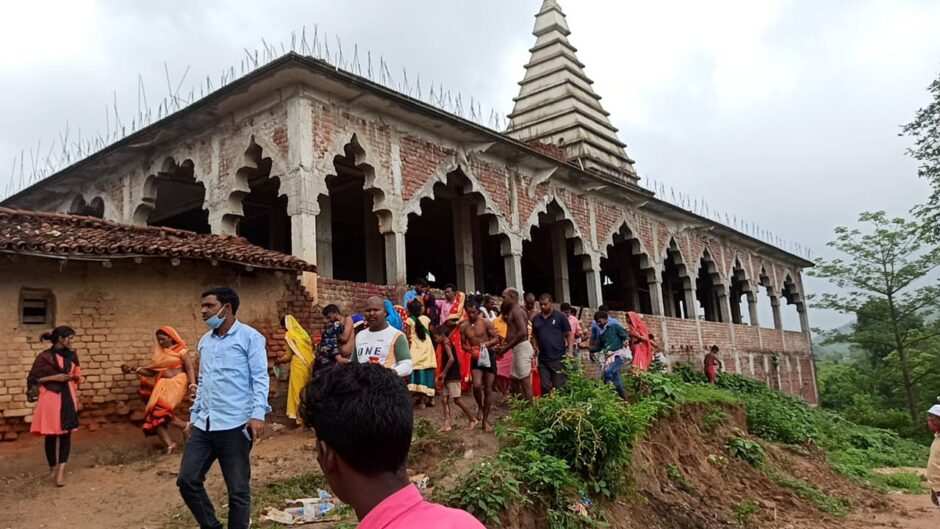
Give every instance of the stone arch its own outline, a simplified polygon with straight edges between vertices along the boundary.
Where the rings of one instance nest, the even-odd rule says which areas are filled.
[[[566,224],[566,237],[570,239],[576,239],[578,243],[577,255],[587,255],[588,251],[585,244],[586,239],[584,235],[564,201],[553,192],[541,198],[537,203],[529,217],[521,224],[521,233],[524,241],[530,241],[532,236],[532,229],[537,227],[544,215],[548,215],[550,207],[554,204],[561,212],[561,216]]]
[[[552,194],[542,199],[522,228],[522,274],[524,289],[537,294],[550,293],[557,302],[570,302],[578,307],[587,305],[590,297],[588,289],[587,272],[593,268],[592,256],[584,239],[570,212],[562,200]]]
[[[662,258],[659,273],[661,274],[664,315],[670,317],[690,319],[696,319],[694,290],[691,272],[686,260],[674,236],[670,236],[665,242],[665,246],[661,254]]]
[[[808,332],[809,330],[808,320],[806,312],[806,304],[801,290],[791,273],[787,272],[784,278],[780,292],[780,298],[786,301],[788,306],[792,305],[796,311],[796,315],[798,319],[794,321],[785,314],[781,317],[783,328],[789,330]]]
[[[250,242],[259,246],[284,253],[291,254],[291,223],[287,210],[288,198],[283,189],[284,172],[275,173],[274,160],[269,154],[256,140],[256,135],[251,135],[248,140],[246,149],[229,185],[229,193],[222,217],[223,230],[227,233],[234,233],[246,238]]]
[[[731,319],[727,309],[727,294],[719,265],[712,256],[708,247],[706,245],[698,261],[698,270],[696,280],[696,298],[702,310],[702,315],[706,321],[719,322],[727,322]]]
[[[604,304],[614,310],[633,311],[646,314],[653,314],[652,298],[649,288],[658,288],[655,268],[642,242],[625,217],[603,240],[600,250],[600,278]]]
[[[326,176],[318,198],[320,212],[317,217],[317,240],[319,273],[322,277],[381,284],[386,282],[385,237],[396,229],[392,205],[387,202],[387,196],[376,182],[376,167],[367,145],[358,134],[352,132],[334,141],[333,157],[326,156],[318,166]]]
[[[87,202],[82,194],[77,194],[71,201],[67,210],[69,214],[93,217],[103,219],[105,212],[105,204],[104,199],[100,196],[95,196],[92,200]]]
[[[188,158],[178,163],[174,157],[168,156],[162,162],[158,171],[145,178],[139,203],[135,209],[133,216],[135,224],[168,227],[210,234],[205,186],[196,174],[194,161]]]
[[[732,322],[736,324],[744,324],[746,315],[748,325],[756,325],[758,320],[756,308],[756,298],[757,290],[750,277],[747,270],[743,265],[739,254],[735,254],[729,273],[729,298],[731,317]],[[748,309],[746,313],[741,309],[741,297],[746,297]]]
[[[496,225],[490,224],[489,235],[503,235],[512,231],[510,221],[498,210],[492,197],[485,187],[481,184],[469,164],[459,162],[457,154],[447,158],[437,167],[431,176],[412,196],[405,205],[403,214],[405,218],[413,214],[420,214],[422,201],[434,197],[435,189],[441,184],[446,184],[449,177],[458,170],[469,183],[468,193],[472,193],[483,199],[476,202],[477,214],[490,216]]]
[[[434,286],[441,287],[451,282],[464,292],[483,291],[493,293],[500,293],[507,285],[503,260],[503,247],[509,236],[502,230],[496,213],[488,203],[488,197],[472,176],[465,171],[461,164],[441,164],[434,176],[413,197],[405,208],[407,227],[405,232],[407,279],[425,278]],[[453,168],[442,176],[437,175],[448,168]]]

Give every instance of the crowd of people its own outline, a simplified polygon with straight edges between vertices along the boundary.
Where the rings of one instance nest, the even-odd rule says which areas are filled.
[[[448,283],[438,300],[425,280],[419,280],[404,294],[400,305],[381,297],[369,298],[359,313],[344,315],[335,304],[322,309],[327,324],[312,337],[289,315],[285,322],[290,353],[278,359],[278,364],[290,362],[287,416],[302,421],[296,414],[301,392],[313,376],[347,363],[377,363],[392,369],[405,381],[417,408],[433,407],[439,396],[444,420],[442,431],[452,430],[456,415],[463,414],[468,428],[480,426],[487,432],[492,429],[492,408],[495,401],[512,393],[527,401],[565,386],[567,370],[586,361],[598,362],[605,382],[612,384],[620,396],[626,398],[620,374],[628,364],[632,373],[669,367],[665,354],[641,316],[631,311],[623,324],[611,315],[603,305],[595,313],[589,334],[583,330],[577,309],[565,302],[557,306],[551,295],[521,294],[513,288],[506,289],[500,298],[483,294],[467,295]]]
[[[275,374],[289,364],[287,416],[317,432],[319,464],[337,496],[351,505],[364,523],[373,518],[377,527],[420,527],[416,525],[383,525],[392,514],[404,524],[416,517],[438,512],[444,527],[482,527],[469,515],[425,503],[408,484],[403,468],[410,443],[414,408],[434,407],[440,395],[444,431],[453,429],[457,414],[465,418],[467,428],[493,429],[493,402],[512,393],[526,401],[564,388],[568,372],[588,360],[600,363],[604,381],[625,397],[620,374],[629,364],[631,373],[668,366],[663,350],[640,316],[631,312],[623,324],[601,306],[588,332],[583,331],[576,309],[564,302],[558,310],[551,295],[523,295],[509,287],[500,296],[467,295],[448,284],[438,300],[425,281],[417,281],[398,305],[382,297],[370,297],[358,313],[346,315],[334,304],[323,308],[324,328],[312,335],[292,316],[284,318],[287,353],[274,361]],[[199,309],[208,331],[198,342],[198,366],[180,335],[171,326],[157,329],[151,362],[141,366],[121,365],[122,373],[140,378],[140,395],[146,402],[142,431],[159,438],[169,454],[177,448],[168,430],[172,426],[181,430],[186,443],[177,480],[181,496],[202,528],[222,528],[203,484],[207,471],[218,460],[228,488],[229,528],[248,527],[250,515],[250,453],[255,441],[264,434],[270,381],[266,340],[260,332],[236,319],[240,303],[236,291],[224,286],[203,292]],[[63,326],[43,335],[52,345],[37,356],[27,379],[29,400],[37,402],[31,432],[45,437],[45,451],[51,478],[59,487],[65,485],[65,467],[71,451],[71,433],[78,428],[79,407],[77,389],[83,378],[78,355],[73,346],[75,330]],[[704,369],[712,381],[721,363],[715,346],[706,357]],[[186,422],[178,410],[188,396],[193,402]]]

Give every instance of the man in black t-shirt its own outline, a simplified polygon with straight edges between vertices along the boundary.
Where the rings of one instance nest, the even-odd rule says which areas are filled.
[[[548,395],[553,389],[564,387],[567,378],[564,372],[563,359],[569,355],[573,347],[573,333],[570,325],[567,316],[554,308],[552,296],[546,293],[541,295],[539,299],[540,312],[532,318],[533,333],[538,354],[538,368],[542,395]]]

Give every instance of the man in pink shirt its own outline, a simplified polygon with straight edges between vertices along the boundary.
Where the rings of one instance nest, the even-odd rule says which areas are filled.
[[[583,337],[583,330],[580,321],[576,315],[576,310],[568,303],[561,303],[561,311],[566,314],[573,333],[574,341],[574,345],[573,350],[569,352],[576,358],[578,357],[579,349],[579,345]]]
[[[445,300],[435,300],[440,314],[440,320],[441,322],[445,321],[450,314],[454,304],[457,292],[457,288],[452,284],[447,284],[444,288],[443,292]]]
[[[301,413],[304,422],[315,430],[317,438],[317,461],[335,496],[352,507],[360,521],[358,529],[484,529],[483,525],[467,512],[426,502],[416,487],[410,483],[405,468],[413,431],[413,409],[412,398],[406,387],[394,372],[376,364],[348,364],[336,369],[325,371],[305,388]]]

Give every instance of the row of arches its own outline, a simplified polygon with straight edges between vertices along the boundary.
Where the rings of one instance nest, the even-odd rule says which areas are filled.
[[[787,276],[781,288],[775,289],[766,271],[752,279],[738,260],[726,279],[707,249],[696,262],[688,262],[674,239],[669,242],[659,262],[654,262],[636,235],[624,221],[608,240],[605,255],[592,256],[571,216],[557,199],[548,199],[526,223],[529,227],[520,248],[513,248],[505,226],[490,207],[488,198],[461,166],[455,166],[429,184],[405,218],[403,250],[406,279],[426,278],[435,287],[454,282],[460,289],[499,292],[519,278],[525,291],[553,293],[555,299],[579,306],[608,305],[611,309],[663,314],[670,317],[745,324],[785,325],[779,310],[781,300],[797,308],[799,324],[806,308],[793,277]],[[325,180],[325,190],[317,198],[319,210],[316,220],[317,264],[323,277],[359,282],[388,283],[388,230],[382,230],[384,211],[377,210],[385,196],[374,184],[375,172],[355,134],[334,157]],[[251,137],[222,208],[224,212],[218,222],[224,232],[235,233],[260,246],[285,253],[292,253],[292,224],[280,167]],[[135,223],[210,233],[210,213],[205,186],[192,159],[176,160],[170,156],[147,178],[133,218]],[[87,204],[78,196],[69,211],[103,216],[103,203],[99,197]],[[770,300],[769,311],[757,306],[760,299]]]

